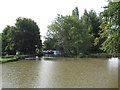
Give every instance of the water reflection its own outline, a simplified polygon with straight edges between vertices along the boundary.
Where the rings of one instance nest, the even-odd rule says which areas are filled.
[[[49,87],[50,86],[52,82],[51,83],[52,80],[50,79],[53,79],[51,76],[54,71],[54,62],[50,61],[42,61],[41,63],[39,75],[40,77],[38,81],[38,82],[41,88],[42,87]],[[50,82],[49,83],[49,81],[50,81]]]
[[[16,62],[7,63],[3,64],[3,87],[6,88],[48,88],[117,88],[118,86],[118,66],[117,59],[100,59],[86,58],[82,59],[76,58],[51,58],[45,57],[40,60],[33,60],[29,61],[25,60]]]
[[[110,70],[113,69],[117,69],[118,67],[118,58],[111,58],[108,60],[108,64],[110,65],[108,65]]]
[[[118,58],[110,58],[108,61],[108,65],[110,73],[113,73],[117,71],[118,73]]]

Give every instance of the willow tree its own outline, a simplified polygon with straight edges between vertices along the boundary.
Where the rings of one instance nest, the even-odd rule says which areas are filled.
[[[120,1],[118,2],[109,2],[108,6],[105,7],[105,9],[101,14],[101,18],[103,22],[100,26],[100,27],[102,30],[100,33],[100,38],[106,38],[106,39],[102,44],[102,48],[100,49],[102,49],[108,53],[112,54],[113,55],[117,55],[120,51]],[[99,40],[99,38],[96,38],[96,42],[100,41]]]

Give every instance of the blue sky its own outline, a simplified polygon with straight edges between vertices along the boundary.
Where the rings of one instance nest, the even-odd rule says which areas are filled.
[[[77,6],[79,10],[80,15],[82,15],[85,9],[89,10],[93,9],[98,13],[104,10],[105,9],[101,8],[108,4],[106,0],[0,0],[0,32],[8,25],[14,25],[16,21],[17,18],[20,17],[30,18],[34,20],[37,24],[39,26],[42,37],[42,40],[44,40],[43,36],[45,36],[46,35],[47,27],[52,21],[56,18],[57,14],[67,15],[71,15],[73,9]]]

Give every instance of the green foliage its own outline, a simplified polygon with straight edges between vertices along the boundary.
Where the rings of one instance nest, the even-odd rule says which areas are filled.
[[[57,47],[56,43],[57,44],[56,42],[58,41],[54,38],[48,38],[44,41],[44,45],[43,49],[46,50],[55,50]]]
[[[0,33],[0,58],[2,55],[2,33]]]
[[[100,40],[99,44],[95,46],[94,45],[94,41],[96,37],[98,38],[101,36],[97,33],[102,30],[99,27],[99,26],[102,22],[100,21],[98,16],[97,16],[95,11],[93,10],[89,11],[89,13],[86,9],[82,17],[79,18],[79,12],[77,7],[74,7],[76,8],[72,11],[72,15],[67,16],[58,15],[57,17],[52,24],[48,26],[48,38],[45,42],[45,46],[49,47],[46,49],[54,49],[52,48],[62,51],[62,54],[66,56],[78,56],[82,57],[86,54],[100,52],[101,50],[99,49],[101,44],[104,40],[105,39]]]
[[[78,17],[79,19],[79,14],[78,7],[74,7],[76,8],[72,11],[72,15]]]
[[[0,41],[2,38],[2,33],[0,33]]]
[[[33,20],[25,18],[19,18],[15,21],[17,21],[16,24],[17,29],[18,29],[16,33],[16,37],[15,35],[16,39],[16,43],[18,48],[19,47],[17,50],[24,53],[28,54],[33,53],[35,53],[36,48],[35,45],[37,45],[37,48],[41,49],[39,48],[41,48],[41,44],[40,35],[39,28],[35,22]]]
[[[78,16],[78,10],[79,9],[75,8],[72,13],[74,14],[67,16],[58,15],[54,22],[50,25],[48,27],[48,38],[57,39],[56,40],[56,47],[57,45],[56,49],[62,51],[62,52],[65,56],[69,56],[78,55],[82,53],[86,53],[89,51],[87,51],[92,45],[93,37],[93,33],[90,33],[94,30],[91,30],[90,24],[88,25],[87,23],[87,19],[86,22],[84,17],[81,18],[83,19],[79,19]],[[92,22],[93,21],[89,22],[90,23]],[[48,41],[50,39],[46,40]],[[96,19],[96,21],[95,24],[97,21]],[[93,27],[95,27],[94,25]]]
[[[108,6],[105,7],[105,9],[101,14],[101,18],[103,22],[100,26],[100,27],[102,30],[100,33],[100,38],[106,38],[106,39],[102,44],[102,48],[100,48],[107,52],[111,54],[116,55],[120,52],[120,47],[119,49],[120,45],[120,2],[109,2]],[[98,39],[97,37],[96,42],[99,42],[99,38]]]
[[[89,11],[89,12],[86,10],[85,9],[83,16],[81,18],[83,24],[85,29],[89,31],[90,35],[92,35],[93,36],[92,41],[93,44],[92,45],[89,49],[89,51],[88,49],[89,53],[97,53],[102,51],[99,49],[101,44],[103,41],[103,39],[101,39],[98,45],[94,46],[94,42],[95,38],[97,38],[101,36],[97,33],[101,30],[99,27],[102,22],[99,20],[99,18],[94,10]]]
[[[9,54],[15,54],[16,51],[18,51],[24,54],[30,54],[35,53],[36,48],[41,49],[41,45],[42,47],[40,37],[39,28],[36,23],[32,20],[27,18],[18,18],[16,21],[15,26],[7,26],[3,31],[2,36],[3,48],[3,52],[5,52]],[[37,47],[34,46],[37,45]]]
[[[10,54],[15,54],[15,36],[14,38],[16,28],[13,26],[8,26],[3,30],[2,37],[2,49],[3,53],[6,52]]]

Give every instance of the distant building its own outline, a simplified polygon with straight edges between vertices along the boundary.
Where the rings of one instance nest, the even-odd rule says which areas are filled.
[[[16,52],[16,55],[20,55],[20,52]]]
[[[61,52],[59,51],[53,50],[54,53],[52,54],[57,55],[61,55]]]
[[[42,54],[50,54],[57,55],[61,55],[61,52],[56,50],[47,50],[42,52],[44,53]]]

